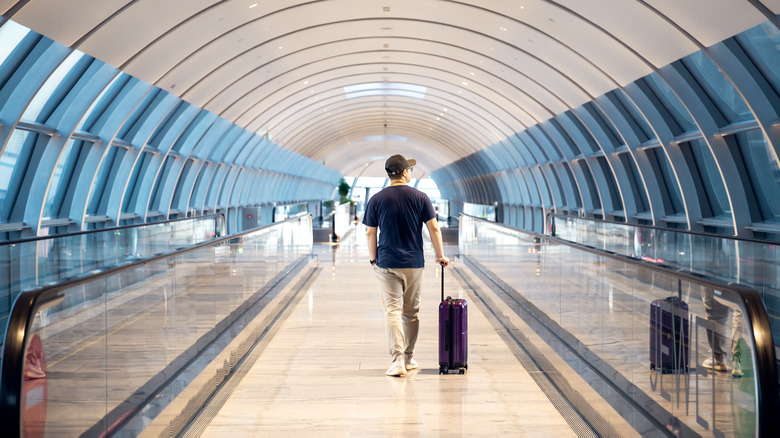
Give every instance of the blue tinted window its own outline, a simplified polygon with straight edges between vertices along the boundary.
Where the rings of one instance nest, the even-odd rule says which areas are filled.
[[[62,201],[62,195],[67,186],[62,182],[66,182],[70,179],[78,153],[83,142],[79,141],[69,140],[65,146],[54,170],[45,203],[43,213],[43,218],[57,218]]]
[[[676,121],[683,132],[698,130],[688,112],[682,104],[677,96],[671,89],[657,74],[653,73],[645,77],[648,84],[653,90],[662,103],[664,107]]]
[[[27,131],[15,130],[11,136],[0,157],[0,206],[4,203],[6,197],[9,191],[13,191],[14,187],[11,186],[12,180],[20,178],[19,176],[14,177],[14,171],[24,171],[25,163],[18,163],[23,156],[26,148],[31,148],[37,136]]]
[[[666,189],[666,196],[664,197],[670,201],[671,205],[669,207],[674,211],[667,211],[668,214],[680,213],[684,211],[683,206],[681,193],[677,183],[677,179],[667,157],[662,148],[652,148],[647,156],[652,160],[654,158],[658,165],[661,173],[659,179],[663,181]]]
[[[109,197],[106,191],[108,184],[108,177],[115,161],[119,162],[127,151],[125,149],[116,147],[110,147],[106,154],[105,158],[100,163],[97,176],[92,186],[89,202],[88,214],[95,215],[105,213],[104,208],[102,211],[100,203]],[[121,190],[120,186],[116,184],[117,190]]]
[[[8,57],[22,40],[29,32],[30,30],[9,20],[0,28],[0,67]]]
[[[644,212],[648,210],[648,202],[644,184],[637,167],[632,156],[627,153],[617,155],[624,167],[629,178],[630,186],[634,199],[635,199],[637,212]]]
[[[37,121],[38,117],[41,113],[45,105],[53,94],[64,78],[84,55],[82,52],[74,51],[67,57],[49,77],[44,84],[38,91],[33,99],[25,110],[22,119],[26,121]]]
[[[619,91],[609,92],[617,99],[612,101],[615,102],[619,109],[623,109],[627,119],[631,122],[635,123],[638,129],[635,129],[637,137],[642,141],[645,141],[655,137],[655,135],[646,121],[644,117],[633,103],[626,96],[623,92]]]
[[[730,214],[731,210],[727,194],[720,171],[714,157],[709,148],[706,142],[700,139],[689,142],[701,180],[704,185],[707,196],[714,215],[719,216]]]
[[[750,57],[761,73],[772,86],[776,94],[780,94],[780,30],[772,22],[767,22],[747,31],[739,35],[737,39]]]
[[[700,84],[712,101],[718,108],[720,112],[728,122],[734,122],[752,119],[752,115],[744,101],[734,87],[708,57],[701,52],[697,52],[682,60],[685,65],[698,80]]]
[[[762,214],[765,220],[780,218],[780,169],[774,151],[768,143],[760,130],[752,130],[747,132],[737,133],[736,138],[754,188],[757,192],[757,196],[762,208]]]
[[[115,91],[124,84],[129,76],[123,73],[122,73],[115,76],[109,84],[103,89],[98,97],[92,103],[77,125],[76,130],[90,129],[95,120],[108,105],[112,99],[116,98],[116,94]],[[119,81],[120,77],[124,80]]]

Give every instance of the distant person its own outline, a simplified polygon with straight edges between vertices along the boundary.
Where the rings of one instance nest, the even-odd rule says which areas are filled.
[[[426,194],[407,185],[411,180],[412,171],[416,161],[412,159],[408,160],[400,155],[393,155],[386,160],[385,169],[392,183],[368,200],[362,223],[367,226],[369,260],[379,281],[379,287],[385,318],[387,345],[393,361],[386,374],[390,376],[404,376],[408,370],[419,368],[413,356],[419,330],[418,316],[424,264],[422,225],[426,224],[437,256],[437,263],[447,267],[449,260],[444,256],[441,232],[432,203]]]
[[[715,297],[716,293],[714,289],[706,287],[702,289],[702,301],[705,311],[706,319],[714,322],[713,327],[707,326],[706,331],[709,344],[713,355],[703,361],[702,366],[719,372],[727,372],[731,369],[726,363],[726,356],[729,351],[732,356],[732,366],[731,370],[734,377],[741,377],[743,373],[741,367],[741,353],[743,348],[738,339],[739,330],[743,320],[742,312],[738,309],[733,309],[723,304]],[[727,331],[729,316],[732,320],[730,337]]]

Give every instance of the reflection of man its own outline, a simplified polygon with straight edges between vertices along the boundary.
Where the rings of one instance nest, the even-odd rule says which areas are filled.
[[[425,193],[406,185],[411,181],[411,173],[416,161],[407,159],[400,155],[393,155],[385,162],[385,169],[392,184],[373,196],[368,202],[363,220],[366,226],[370,262],[379,280],[382,303],[384,308],[388,349],[394,361],[385,374],[393,376],[404,376],[406,371],[419,367],[413,356],[419,328],[418,316],[424,263],[422,224],[427,226],[437,257],[437,263],[448,266],[448,258],[444,256],[441,233],[431,201]]]
[[[739,329],[742,323],[742,314],[740,310],[728,307],[715,298],[715,290],[708,288],[702,288],[702,300],[707,320],[714,322],[714,328],[707,326],[707,335],[709,344],[712,351],[712,356],[702,362],[702,366],[716,371],[727,372],[729,368],[725,361],[728,340],[725,333],[729,315],[733,309],[731,336],[731,345],[729,349],[732,354],[733,376],[738,377],[742,376],[742,372],[739,359],[740,352],[737,337]]]
[[[634,258],[642,258],[642,228],[637,226],[634,230]]]

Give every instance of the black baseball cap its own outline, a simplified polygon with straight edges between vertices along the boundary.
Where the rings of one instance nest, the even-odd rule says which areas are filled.
[[[412,167],[416,165],[416,160],[412,159],[407,159],[401,155],[397,154],[388,158],[385,163],[385,169],[389,177],[399,175],[406,169]]]

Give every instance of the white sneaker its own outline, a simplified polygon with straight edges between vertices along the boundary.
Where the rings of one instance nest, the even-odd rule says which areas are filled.
[[[407,371],[419,368],[419,366],[417,362],[414,358],[410,357],[408,357],[405,361],[405,368]]]
[[[398,376],[400,377],[406,375],[406,369],[403,358],[395,359],[390,367],[386,372],[386,375],[391,376]]]

